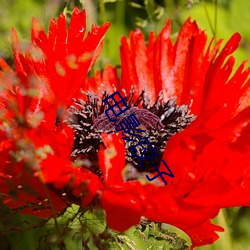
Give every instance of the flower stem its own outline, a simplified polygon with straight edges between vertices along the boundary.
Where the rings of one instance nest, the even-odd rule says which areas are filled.
[[[61,244],[63,244],[63,237],[61,233],[59,225],[57,219],[54,207],[51,199],[50,196],[46,183],[45,184],[43,174],[40,168],[40,175],[42,179],[42,183],[44,187],[45,193],[46,196],[50,205],[52,213],[53,218],[55,223],[55,227],[59,237],[60,241],[60,250],[61,248]]]
[[[217,23],[218,15],[217,17],[218,13],[218,0],[215,0],[215,11],[214,16],[215,14],[214,21],[214,28],[215,38],[215,42],[216,42],[217,28]]]
[[[107,20],[106,16],[106,12],[104,0],[100,0],[99,3],[100,1],[100,10],[102,19],[102,23],[105,23]]]
[[[213,35],[215,36],[215,31],[213,27],[212,22],[209,15],[206,5],[205,1],[203,0],[202,2],[203,8],[204,6],[205,13],[209,23],[209,25]]]
[[[226,211],[225,209],[221,209],[221,210],[218,215],[216,219],[217,223],[222,226],[225,230],[221,236],[220,240],[221,244],[222,247],[223,245],[223,248],[229,250],[233,250],[232,237],[231,239],[230,229],[227,222],[227,218]]]

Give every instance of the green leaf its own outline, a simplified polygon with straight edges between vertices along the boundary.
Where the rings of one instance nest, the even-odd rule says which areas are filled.
[[[190,248],[186,245],[186,241],[177,236],[177,234],[170,232],[166,229],[165,228],[165,224],[152,222],[145,220],[143,220],[140,225],[136,228],[134,230],[133,235],[136,236],[141,236],[146,243],[147,247],[147,249],[152,250],[157,250],[161,249],[163,250],[167,249],[178,250],[186,250]]]

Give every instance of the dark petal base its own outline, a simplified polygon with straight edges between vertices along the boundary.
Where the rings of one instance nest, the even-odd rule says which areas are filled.
[[[145,96],[145,90],[143,90],[138,98],[134,101],[134,86],[132,86],[128,96],[124,90],[124,94],[127,98],[127,104],[130,109],[118,117],[116,123],[110,122],[104,111],[108,108],[106,103],[102,101],[110,94],[105,90],[101,90],[102,94],[100,96],[91,92],[83,92],[86,96],[86,100],[75,100],[75,104],[68,110],[67,121],[70,127],[72,127],[75,133],[75,137],[74,146],[72,152],[72,160],[81,160],[84,166],[102,178],[102,174],[98,166],[98,151],[101,144],[104,145],[101,139],[101,133],[115,133],[115,124],[120,122],[123,118],[134,113],[140,122],[139,129],[147,130],[141,134],[142,138],[147,137],[153,147],[156,151],[159,157],[154,157],[153,161],[158,168],[167,143],[170,137],[182,130],[192,122],[196,117],[190,113],[189,106],[185,105],[177,106],[175,98],[170,99],[166,103],[163,99],[162,92],[160,92],[155,103],[151,106],[149,102],[149,98]],[[154,172],[151,160],[143,160],[143,168],[140,168],[140,159],[132,155],[130,147],[138,143],[140,138],[135,136],[133,137],[129,134],[125,134],[127,138],[136,140],[134,141],[125,141],[126,155],[126,161],[140,172]],[[142,153],[143,145],[137,145],[137,155]],[[147,150],[144,155],[146,157],[152,156],[153,150]]]

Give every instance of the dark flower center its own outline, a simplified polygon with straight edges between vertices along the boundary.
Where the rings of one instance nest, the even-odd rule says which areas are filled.
[[[131,114],[135,114],[140,123],[138,128],[147,131],[140,133],[141,138],[147,137],[153,148],[159,156],[153,158],[154,164],[159,167],[168,139],[172,136],[186,127],[195,119],[194,115],[190,114],[189,106],[185,105],[177,106],[174,98],[167,101],[163,101],[162,90],[159,94],[154,104],[151,106],[148,98],[145,94],[145,90],[142,91],[138,98],[134,101],[134,88],[132,85],[129,95],[124,92],[129,110],[118,116],[116,122],[110,122],[104,111],[109,107],[103,100],[110,95],[106,90],[102,91],[102,95],[100,96],[91,92],[83,92],[86,96],[86,100],[75,100],[74,106],[71,107],[68,113],[67,122],[73,129],[75,133],[75,139],[72,154],[72,160],[81,160],[84,167],[95,173],[101,178],[102,174],[98,166],[98,152],[100,145],[104,145],[101,138],[101,133],[117,133],[114,126]],[[140,142],[140,136],[132,136],[128,132],[124,136],[133,140],[129,141],[125,140],[126,156],[126,161],[134,169],[133,171],[139,174],[139,172],[151,172],[155,171],[151,161],[151,159],[143,160],[143,168],[140,167],[140,159],[133,155],[130,148]],[[142,144],[137,146],[137,155],[141,155],[145,146]],[[153,152],[152,148],[144,152],[144,157],[150,157]],[[111,119],[116,118],[114,114],[110,114]]]

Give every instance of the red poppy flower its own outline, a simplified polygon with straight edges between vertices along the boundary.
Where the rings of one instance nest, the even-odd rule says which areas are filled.
[[[147,46],[140,29],[130,33],[129,42],[123,36],[121,50],[121,80],[117,76],[117,72],[112,66],[108,66],[101,75],[98,71],[89,82],[93,91],[102,82],[107,89],[112,89],[112,83],[118,91],[126,90],[128,102],[133,99],[131,106],[139,105],[137,100],[144,103],[139,107],[145,107],[153,113],[157,114],[164,126],[164,131],[154,131],[160,143],[154,141],[153,145],[157,148],[163,143],[165,150],[161,154],[174,174],[174,178],[166,178],[168,185],[160,185],[136,181],[138,179],[142,181],[141,174],[133,175],[133,180],[121,181],[121,169],[119,161],[124,154],[119,143],[115,141],[113,147],[117,148],[116,155],[113,164],[104,165],[106,161],[100,158],[100,163],[104,173],[112,166],[113,172],[109,169],[109,174],[105,180],[108,184],[101,197],[101,203],[106,212],[108,224],[113,228],[121,231],[138,222],[141,214],[151,220],[172,224],[184,230],[192,239],[193,247],[214,242],[218,237],[214,231],[222,231],[222,228],[211,224],[209,220],[216,216],[221,208],[246,205],[250,205],[248,194],[250,186],[248,173],[250,152],[249,135],[250,124],[249,89],[250,84],[249,75],[250,69],[243,70],[246,62],[243,62],[236,72],[232,75],[234,59],[231,55],[237,48],[240,40],[240,35],[235,33],[218,55],[218,50],[222,42],[220,39],[212,49],[212,41],[206,50],[207,35],[197,27],[197,23],[187,20],[183,26],[175,44],[170,40],[170,20],[156,39],[154,32],[150,33],[149,40]],[[168,140],[162,140],[161,133],[168,134]],[[167,170],[163,164],[159,164],[161,171]],[[126,155],[127,162],[131,162],[131,157]],[[160,90],[162,102],[158,101]],[[175,101],[171,98],[176,98],[176,106]],[[147,167],[146,161],[143,166]],[[134,84],[136,88],[131,89]],[[179,126],[180,129],[173,130]]]
[[[62,13],[57,21],[51,19],[48,36],[37,20],[33,18],[32,33],[32,43],[22,51],[15,30],[13,30],[13,45],[15,64],[15,72],[11,70],[1,58],[0,65],[3,70],[0,74],[1,86],[1,96],[0,100],[1,110],[0,132],[1,144],[0,148],[2,163],[0,171],[0,184],[5,204],[13,208],[21,207],[23,213],[28,213],[42,217],[47,217],[62,211],[75,201],[67,198],[67,188],[71,188],[70,195],[77,197],[83,196],[83,203],[88,205],[93,199],[100,187],[100,182],[97,176],[92,174],[86,169],[73,164],[70,159],[74,136],[73,132],[64,121],[64,111],[72,104],[72,97],[76,95],[89,70],[100,52],[102,45],[102,38],[109,27],[108,23],[100,27],[93,25],[91,32],[84,38],[86,30],[86,18],[85,11],[80,12],[77,8],[73,11],[68,31],[66,27],[66,18]]]

